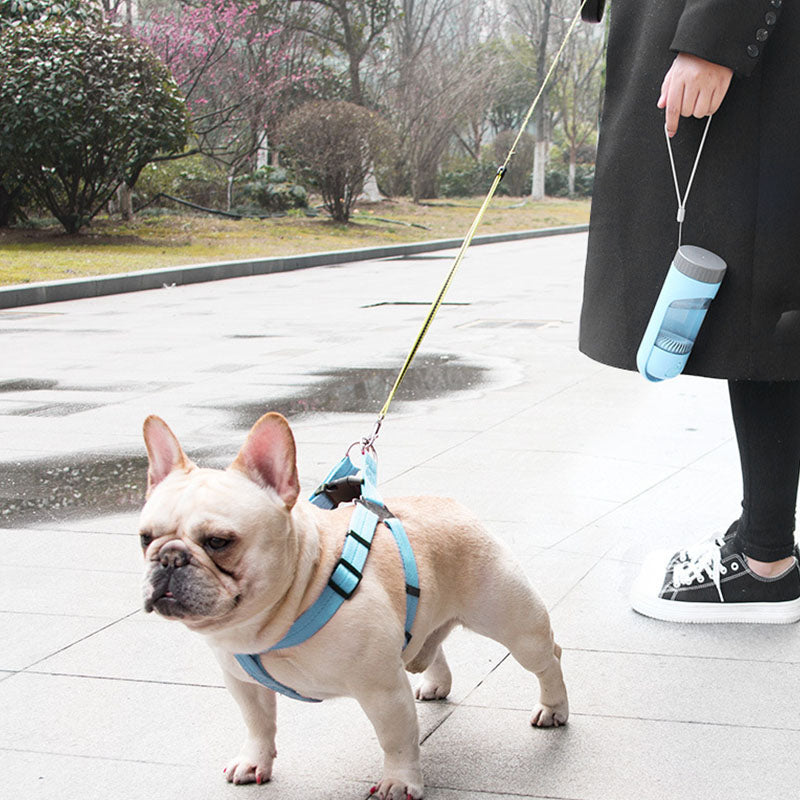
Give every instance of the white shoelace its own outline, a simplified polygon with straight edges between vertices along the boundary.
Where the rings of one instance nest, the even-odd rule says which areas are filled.
[[[674,568],[672,586],[676,589],[696,583],[703,583],[707,576],[713,581],[719,595],[720,601],[724,602],[720,584],[721,576],[727,574],[727,568],[722,565],[721,544],[722,537],[718,537],[710,542],[706,542],[703,550],[696,549],[691,559],[677,563]]]
[[[721,548],[725,543],[725,538],[726,534],[722,533],[711,539],[705,539],[687,547],[679,551],[674,560],[677,562],[683,562],[692,561],[703,555],[710,546],[714,546]]]

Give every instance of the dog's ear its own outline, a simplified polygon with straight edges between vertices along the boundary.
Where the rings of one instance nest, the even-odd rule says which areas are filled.
[[[261,417],[254,425],[231,467],[239,470],[259,485],[273,488],[289,509],[293,507],[299,495],[300,487],[297,473],[295,441],[286,419],[278,413],[270,412]]]
[[[149,460],[147,495],[151,493],[154,488],[175,469],[181,469],[188,470],[194,467],[193,463],[187,458],[174,434],[165,422],[155,415],[151,415],[144,421],[143,432]]]

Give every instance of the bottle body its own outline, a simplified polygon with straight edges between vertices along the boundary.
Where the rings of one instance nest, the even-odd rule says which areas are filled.
[[[644,377],[651,381],[659,381],[677,376],[683,371],[711,301],[715,297],[726,269],[726,264],[720,257],[709,251],[695,246],[685,245],[679,248],[671,264],[638,351],[637,356],[637,367]]]

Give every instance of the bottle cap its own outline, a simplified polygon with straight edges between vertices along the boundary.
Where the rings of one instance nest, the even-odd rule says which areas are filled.
[[[727,268],[726,262],[716,254],[706,249],[691,245],[681,245],[678,249],[673,260],[674,266],[682,273],[689,277],[701,282],[713,284],[720,283]]]

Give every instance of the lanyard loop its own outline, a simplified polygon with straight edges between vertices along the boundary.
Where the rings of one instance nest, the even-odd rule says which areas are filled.
[[[664,128],[671,168],[678,202],[677,221],[679,223],[678,246],[682,245],[682,228],[685,217],[686,205],[696,172],[709,128],[711,123],[712,115],[709,115],[707,120],[685,193],[682,198],[680,190],[671,142],[666,126]]]

